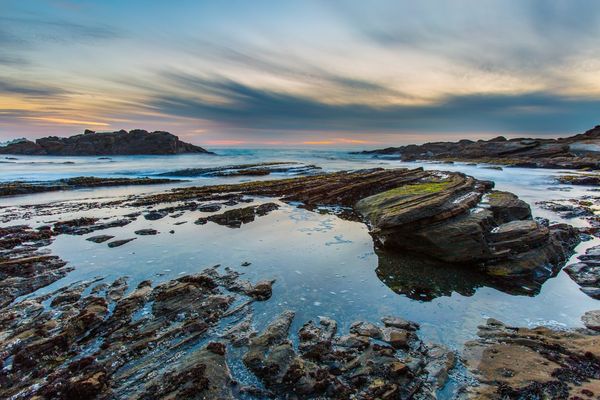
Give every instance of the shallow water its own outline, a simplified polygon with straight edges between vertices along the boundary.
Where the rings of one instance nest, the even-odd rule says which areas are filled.
[[[582,327],[580,316],[586,311],[599,308],[600,303],[583,294],[575,283],[562,271],[539,288],[527,287],[507,290],[469,268],[440,268],[376,254],[366,226],[361,223],[344,220],[330,213],[313,212],[280,202],[281,209],[236,229],[215,224],[195,225],[193,221],[206,213],[188,211],[179,218],[166,217],[157,221],[148,221],[141,217],[129,225],[81,236],[59,235],[50,247],[52,251],[77,268],[66,277],[34,294],[45,293],[73,282],[100,276],[109,281],[124,275],[131,276],[130,287],[147,278],[157,282],[196,272],[217,264],[243,272],[247,280],[276,279],[272,299],[254,304],[254,320],[258,330],[282,310],[291,309],[297,312],[292,332],[296,332],[304,322],[322,315],[338,320],[342,332],[355,320],[379,321],[380,317],[390,314],[420,322],[422,338],[460,349],[464,341],[475,336],[477,327],[489,316],[517,326],[547,325],[557,327]],[[327,171],[375,167],[415,167],[459,171],[476,177],[495,181],[498,189],[514,192],[532,205],[534,215],[582,226],[587,223],[581,219],[563,220],[555,214],[538,208],[535,203],[542,200],[580,198],[594,193],[585,187],[570,187],[554,184],[552,177],[561,171],[512,168],[497,170],[463,164],[420,164],[378,159],[332,151],[327,152],[256,150],[227,150],[216,156],[199,155],[114,157],[110,160],[99,160],[95,157],[20,157],[15,164],[0,164],[0,180],[43,180],[82,175],[107,176],[146,176],[174,169],[268,161],[296,161],[321,166]],[[249,177],[239,178],[198,178],[186,183],[156,186],[104,188],[62,192],[2,199],[0,205],[10,208],[17,205],[89,198],[106,199],[138,193],[160,191],[174,186],[246,181]],[[31,220],[15,221],[39,225],[58,219],[69,219],[85,215],[101,217],[128,214],[132,209],[101,209],[40,217]],[[84,239],[99,234],[115,235],[117,239],[135,237],[134,230],[153,227],[161,232],[155,236],[141,236],[126,245],[114,249]],[[595,239],[579,245],[578,254],[599,242]],[[248,267],[240,266],[243,261],[252,262]],[[76,164],[60,164],[71,160]],[[254,199],[259,203],[268,199]]]

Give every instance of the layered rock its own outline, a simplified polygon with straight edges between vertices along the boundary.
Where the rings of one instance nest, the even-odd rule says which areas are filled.
[[[176,136],[168,132],[160,131],[150,132],[138,129],[127,132],[123,130],[112,132],[97,132],[86,130],[84,134],[77,135],[65,138],[52,136],[38,139],[34,142],[25,140],[14,142],[0,148],[0,154],[45,155],[78,156],[105,155],[163,154],[200,153],[211,153],[202,148],[182,141]]]
[[[457,142],[433,142],[420,145],[409,145],[362,152],[362,154],[369,154],[379,156],[394,156],[406,161],[425,160],[458,161],[496,163],[518,166],[548,168],[600,169],[600,125],[584,133],[566,138],[553,139],[525,138],[507,139],[501,136],[486,141],[461,140]]]
[[[343,216],[349,218],[361,218],[366,221],[379,246],[412,252],[448,263],[474,265],[484,268],[490,274],[501,277],[520,275],[542,280],[555,273],[579,241],[578,232],[567,224],[557,224],[548,227],[532,219],[529,206],[512,194],[492,190],[493,183],[478,180],[460,173],[451,173],[413,169],[370,169],[272,181],[178,189],[165,193],[143,197],[132,203],[137,206],[167,202],[212,201],[229,193],[276,197],[288,202],[301,202],[303,207],[340,206],[349,208]]]
[[[0,197],[65,190],[72,190],[86,188],[137,185],[147,185],[173,183],[181,182],[180,180],[176,180],[161,178],[108,178],[86,177],[76,177],[52,181],[38,182],[28,182],[16,181],[0,183]]]
[[[159,174],[161,176],[184,177],[218,177],[241,176],[264,176],[276,173],[283,173],[289,175],[309,175],[319,173],[322,169],[314,165],[307,165],[294,162],[263,162],[265,163],[244,164],[205,168],[191,168],[172,171]]]
[[[480,339],[466,343],[464,355],[467,367],[474,373],[479,382],[477,386],[468,387],[466,398],[473,399],[594,399],[600,397],[600,334],[592,330],[568,331],[556,331],[542,327],[532,329],[511,327],[490,318],[485,326],[480,327],[479,335]],[[592,313],[588,320],[593,321]]]

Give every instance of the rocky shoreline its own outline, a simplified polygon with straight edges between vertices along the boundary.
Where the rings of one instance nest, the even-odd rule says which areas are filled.
[[[98,155],[132,155],[197,153],[214,154],[200,147],[182,141],[176,136],[168,132],[158,131],[153,132],[137,129],[129,131],[122,130],[113,132],[98,132],[87,130],[82,134],[65,138],[52,136],[31,141],[25,139],[14,141],[0,148],[0,154],[25,155],[87,156]]]
[[[396,157],[404,161],[432,160],[446,162],[461,161],[461,162],[494,164],[531,168],[586,169],[596,170],[600,169],[600,125],[584,133],[570,137],[555,139],[522,138],[508,139],[501,136],[485,141],[461,140],[457,142],[433,142],[420,145],[412,145],[365,151],[358,153],[368,155],[390,157]]]
[[[378,251],[392,260],[380,261],[377,273],[385,284],[421,302],[424,298],[417,282],[386,282],[395,267],[393,251],[453,274],[458,267],[472,271],[473,282],[464,282],[464,288],[448,287],[443,274],[424,278],[439,279],[439,290],[424,295],[437,297],[455,291],[467,293],[479,285],[489,285],[510,293],[533,295],[547,278],[557,273],[579,241],[580,231],[567,225],[532,219],[529,206],[512,193],[493,190],[493,184],[461,174],[417,169],[371,169],[238,184],[179,188],[158,194],[138,195],[111,201],[104,206],[129,209],[122,217],[79,217],[33,228],[23,225],[0,228],[0,398],[84,399],[89,398],[179,398],[434,399],[452,374],[462,367],[473,380],[464,382],[457,392],[458,398],[472,399],[553,398],[596,398],[600,393],[599,314],[590,312],[583,318],[588,329],[568,330],[514,328],[493,320],[479,330],[479,339],[468,342],[462,351],[422,341],[418,324],[393,316],[379,315],[381,323],[357,320],[347,329],[339,329],[336,319],[321,317],[293,329],[296,309],[283,311],[259,329],[255,324],[255,307],[261,302],[269,302],[277,283],[267,275],[249,282],[238,269],[218,265],[163,281],[144,280],[133,285],[127,275],[108,280],[102,277],[76,282],[36,295],[35,291],[58,281],[75,268],[45,249],[58,235],[84,235],[94,246],[127,247],[134,238],[101,233],[107,229],[120,229],[136,221],[154,221],[173,217],[176,224],[189,222],[184,213],[201,211],[209,215],[194,220],[199,230],[212,223],[235,229],[277,211],[280,206],[275,199],[312,210],[332,212],[344,219],[366,222]],[[148,227],[135,230],[139,242],[160,233]],[[52,208],[27,209],[28,216],[51,215]],[[92,213],[97,206],[93,202],[74,205]],[[239,382],[240,367],[250,379]],[[579,258],[595,267],[595,259]]]

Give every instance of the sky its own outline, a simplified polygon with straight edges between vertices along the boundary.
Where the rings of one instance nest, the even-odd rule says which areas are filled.
[[[135,128],[170,131],[186,141],[209,146],[356,146],[363,147],[497,136],[555,136],[580,133],[600,123],[600,0],[425,0],[421,1],[347,0],[234,0],[212,1],[107,0],[89,1],[61,0],[0,0],[0,141],[19,137],[68,136],[89,129],[103,131]]]

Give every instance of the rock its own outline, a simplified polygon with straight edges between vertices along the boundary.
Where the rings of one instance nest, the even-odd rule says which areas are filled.
[[[139,130],[108,132],[87,132],[82,135],[77,135],[66,138],[56,137],[45,137],[32,142],[26,140],[0,147],[0,154],[52,155],[72,156],[107,155],[161,154],[201,153],[213,154],[200,147],[180,141],[177,136],[162,131],[150,132]]]
[[[270,298],[272,294],[272,286],[275,281],[264,280],[257,283],[248,290],[247,289],[246,294],[256,300],[262,301],[266,300]]]
[[[157,235],[158,233],[158,231],[154,229],[148,228],[145,229],[137,230],[134,232],[135,234],[144,236],[145,235]]]
[[[87,241],[91,241],[97,243],[102,243],[111,239],[115,237],[111,235],[96,235],[98,236],[93,236],[86,239]]]
[[[577,284],[581,286],[581,290],[589,296],[593,298],[600,299],[600,246],[596,246],[586,250],[585,254],[579,257],[579,262],[567,266],[564,270]]]
[[[395,349],[408,348],[408,344],[410,339],[410,332],[403,329],[387,327],[382,330],[383,336],[383,340],[392,345]]]
[[[378,248],[414,254],[443,263],[469,265],[485,271],[496,278],[512,282],[514,277],[528,279],[536,286],[557,272],[579,241],[579,232],[564,224],[545,226],[531,219],[529,207],[515,196],[505,192],[492,192],[493,182],[478,180],[460,173],[401,169],[374,169],[349,171],[289,179],[251,182],[234,185],[224,185],[177,189],[167,193],[151,195],[139,199],[130,205],[146,206],[168,202],[211,201],[227,197],[238,202],[244,195],[277,197],[286,202],[299,202],[309,209],[325,206],[333,206],[344,211],[341,217],[355,220],[362,219],[367,223]],[[198,219],[196,225],[211,221],[231,227],[237,227],[254,220],[255,216],[276,208],[276,203],[240,208]]]
[[[108,247],[112,248],[121,246],[132,241],[136,239],[137,238],[130,238],[126,239],[116,240],[108,243]]]
[[[532,329],[508,327],[498,321],[488,320],[487,325],[480,327],[479,335],[480,339],[466,343],[463,354],[467,366],[481,383],[468,389],[468,398],[504,399],[509,398],[529,398],[533,399],[552,398],[576,398],[586,391],[597,387],[600,383],[600,335],[571,331],[556,331],[541,327]]]
[[[595,330],[596,331],[600,331],[600,310],[595,310],[593,311],[589,311],[585,313],[582,317],[582,320],[585,326],[589,329]]]
[[[150,221],[161,219],[165,217],[168,213],[164,211],[151,211],[143,215],[146,220],[152,220]]]
[[[407,330],[415,331],[419,329],[419,324],[409,321],[403,319],[399,317],[389,316],[384,316],[381,320],[386,327],[392,327]]]
[[[211,203],[213,204],[209,204],[198,206],[198,211],[205,212],[215,212],[219,211],[222,207],[221,205],[216,203]]]
[[[487,200],[491,211],[492,211],[496,223],[500,224],[511,221],[518,220],[524,220],[531,219],[531,210],[528,204],[521,200],[515,195],[509,192],[491,191],[487,196]]]
[[[241,176],[264,176],[273,173],[284,173],[290,175],[313,175],[319,173],[321,168],[314,165],[308,165],[291,162],[266,162],[262,163],[246,164],[204,168],[191,168],[172,171],[160,174],[163,176],[190,177],[196,177],[200,176],[211,177],[222,176],[220,177]]]
[[[211,215],[207,217],[202,217],[196,220],[194,224],[203,225],[209,221],[232,228],[238,228],[242,225],[254,221],[256,216],[264,216],[280,207],[276,203],[266,203],[258,206],[252,206],[228,210],[223,213]]]
[[[240,265],[244,267],[252,265],[251,264],[251,263],[247,261],[245,261],[240,264]]]
[[[360,152],[366,154],[378,156],[395,156],[405,161],[425,160],[454,161],[490,163],[532,168],[587,169],[600,169],[600,156],[596,150],[600,141],[600,125],[596,127],[582,134],[564,138],[552,139],[539,139],[518,138],[503,140],[494,139],[473,141],[467,140],[461,140],[457,142],[433,142],[420,145],[410,145]],[[502,168],[497,166],[488,168]]]
[[[353,323],[350,327],[350,332],[360,336],[364,336],[372,338],[379,339],[383,337],[381,329],[375,325],[371,323],[365,322],[359,322],[361,321]]]

